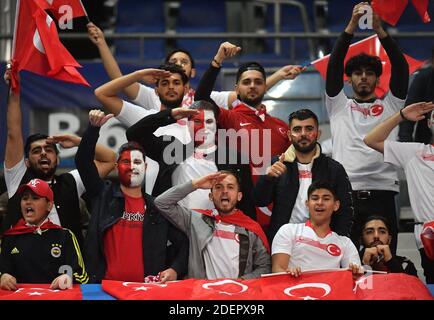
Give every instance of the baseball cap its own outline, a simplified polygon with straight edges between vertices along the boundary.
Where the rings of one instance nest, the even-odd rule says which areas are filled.
[[[50,202],[53,202],[53,197],[54,199],[53,192],[48,183],[40,179],[32,179],[26,184],[21,185],[18,189],[17,193],[19,194],[23,193],[26,189],[29,189],[39,196],[47,198]]]

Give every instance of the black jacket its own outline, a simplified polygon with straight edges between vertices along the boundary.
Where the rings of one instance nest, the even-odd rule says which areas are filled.
[[[157,196],[161,194],[172,187],[172,175],[174,171],[180,163],[189,157],[194,149],[191,145],[185,145],[175,137],[171,136],[164,136],[156,137],[153,133],[160,127],[169,125],[177,121],[171,117],[171,110],[167,109],[154,114],[150,115],[142,119],[128,129],[126,133],[128,140],[140,143],[143,147],[147,156],[159,163],[159,171],[153,191],[153,196]],[[243,194],[243,198],[236,206],[255,221],[256,213],[251,196],[251,191],[253,187],[250,168],[247,157],[243,163],[240,153],[236,152],[233,154],[226,148],[225,157],[223,160],[218,158],[218,149],[214,153],[214,159],[218,170],[229,170],[237,173],[241,181],[241,191]],[[165,150],[173,150],[172,158],[175,158],[175,151],[181,151],[183,154],[176,154],[177,162],[169,164],[164,159]],[[232,156],[237,159],[235,164],[228,160]]]
[[[287,171],[278,178],[269,179],[266,175],[260,177],[253,190],[253,198],[257,206],[265,206],[273,202],[273,207],[270,224],[268,231],[268,237],[270,245],[275,235],[281,226],[289,222],[297,197],[299,189],[299,175],[297,161],[291,162],[284,161]],[[345,170],[341,164],[321,153],[318,157],[313,160],[312,171],[312,181],[320,180],[329,182],[336,190],[340,203],[340,207],[338,211],[332,215],[331,229],[339,235],[349,236],[352,224],[353,213],[352,200],[352,188]],[[279,159],[275,158],[273,163]]]
[[[76,164],[86,188],[86,198],[91,214],[85,245],[85,259],[91,284],[103,280],[106,269],[106,263],[104,253],[104,233],[122,217],[125,206],[123,194],[118,183],[102,180],[99,176],[96,168],[92,160],[94,156],[93,151],[99,136],[99,128],[89,126],[82,139],[75,158]],[[170,224],[159,212],[155,206],[152,197],[143,192],[146,205],[146,211],[143,223],[143,236],[142,240],[144,263],[144,277],[148,275],[155,275],[168,268],[172,268],[176,270],[178,278],[182,278],[187,272],[188,246],[188,240],[185,235]]]
[[[407,258],[402,256],[392,255],[392,259],[384,263],[390,273],[405,273],[409,275],[412,275],[417,277],[417,271],[412,261]],[[364,254],[365,249],[363,248],[360,252],[360,258],[362,262]],[[374,267],[373,270],[377,270]]]

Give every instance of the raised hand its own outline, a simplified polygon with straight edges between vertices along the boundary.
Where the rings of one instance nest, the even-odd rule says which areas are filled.
[[[366,13],[366,11],[364,9],[365,6],[369,6],[369,3],[367,2],[362,2],[354,6],[352,14],[352,16],[348,25],[345,30],[348,33],[353,34],[355,29],[356,29],[359,21],[360,17]]]
[[[278,70],[277,72],[280,78],[286,80],[290,79],[291,80],[296,78],[301,72],[305,71],[307,67],[303,67],[299,65],[286,65]]]
[[[285,155],[283,154],[281,154],[278,161],[275,162],[272,166],[268,167],[266,171],[266,175],[270,178],[277,178],[287,171],[286,165],[284,163],[284,159]]]
[[[77,136],[68,134],[63,134],[65,135],[59,135],[51,136],[46,139],[47,143],[55,144],[57,143],[61,145],[62,147],[66,149],[76,147],[80,144],[81,138]]]
[[[171,110],[171,115],[175,120],[179,120],[185,118],[189,118],[187,117],[193,116],[199,113],[199,110],[193,109],[179,108],[175,108]]]
[[[418,102],[407,106],[401,110],[402,113],[406,120],[417,121],[424,119],[424,114],[425,114],[434,110],[434,104],[431,102]]]
[[[156,69],[148,68],[150,69],[143,69],[138,71],[141,75],[142,79],[141,80],[147,84],[154,84],[159,80],[170,77],[172,73],[166,70]]]
[[[91,125],[92,126],[97,127],[101,127],[110,119],[114,117],[114,115],[112,114],[107,114],[106,116],[104,112],[100,110],[94,109],[89,112],[89,121]]]
[[[105,41],[105,39],[103,31],[94,24],[91,22],[90,21],[87,25],[88,32],[88,36],[92,43],[93,43],[98,46],[99,45],[104,43]]]
[[[241,51],[241,47],[239,47],[229,42],[225,42],[220,45],[220,46],[214,58],[214,59],[217,63],[221,65],[221,64],[224,60],[232,57],[239,53]]]
[[[217,172],[202,177],[197,179],[192,180],[192,182],[193,186],[197,189],[210,189],[217,183],[223,180],[227,175],[228,174]]]

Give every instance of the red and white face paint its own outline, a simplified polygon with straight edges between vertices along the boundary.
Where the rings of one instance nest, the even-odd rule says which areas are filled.
[[[199,110],[199,113],[193,117],[190,121],[192,121],[193,125],[193,131],[194,137],[195,147],[207,148],[215,145],[216,132],[217,132],[216,120],[214,114],[211,110]]]
[[[137,187],[141,185],[144,179],[145,175],[145,163],[142,152],[135,150],[127,150],[122,152],[118,160],[118,171],[119,177],[121,184],[127,187]]]

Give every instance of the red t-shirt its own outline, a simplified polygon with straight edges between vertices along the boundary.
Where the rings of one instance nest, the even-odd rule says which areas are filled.
[[[124,194],[125,202],[125,207],[123,215],[119,221],[106,231],[104,238],[104,248],[107,267],[104,279],[113,280],[139,282],[144,282],[144,270],[142,240],[143,223],[146,206],[145,201],[143,197],[135,198]]]

